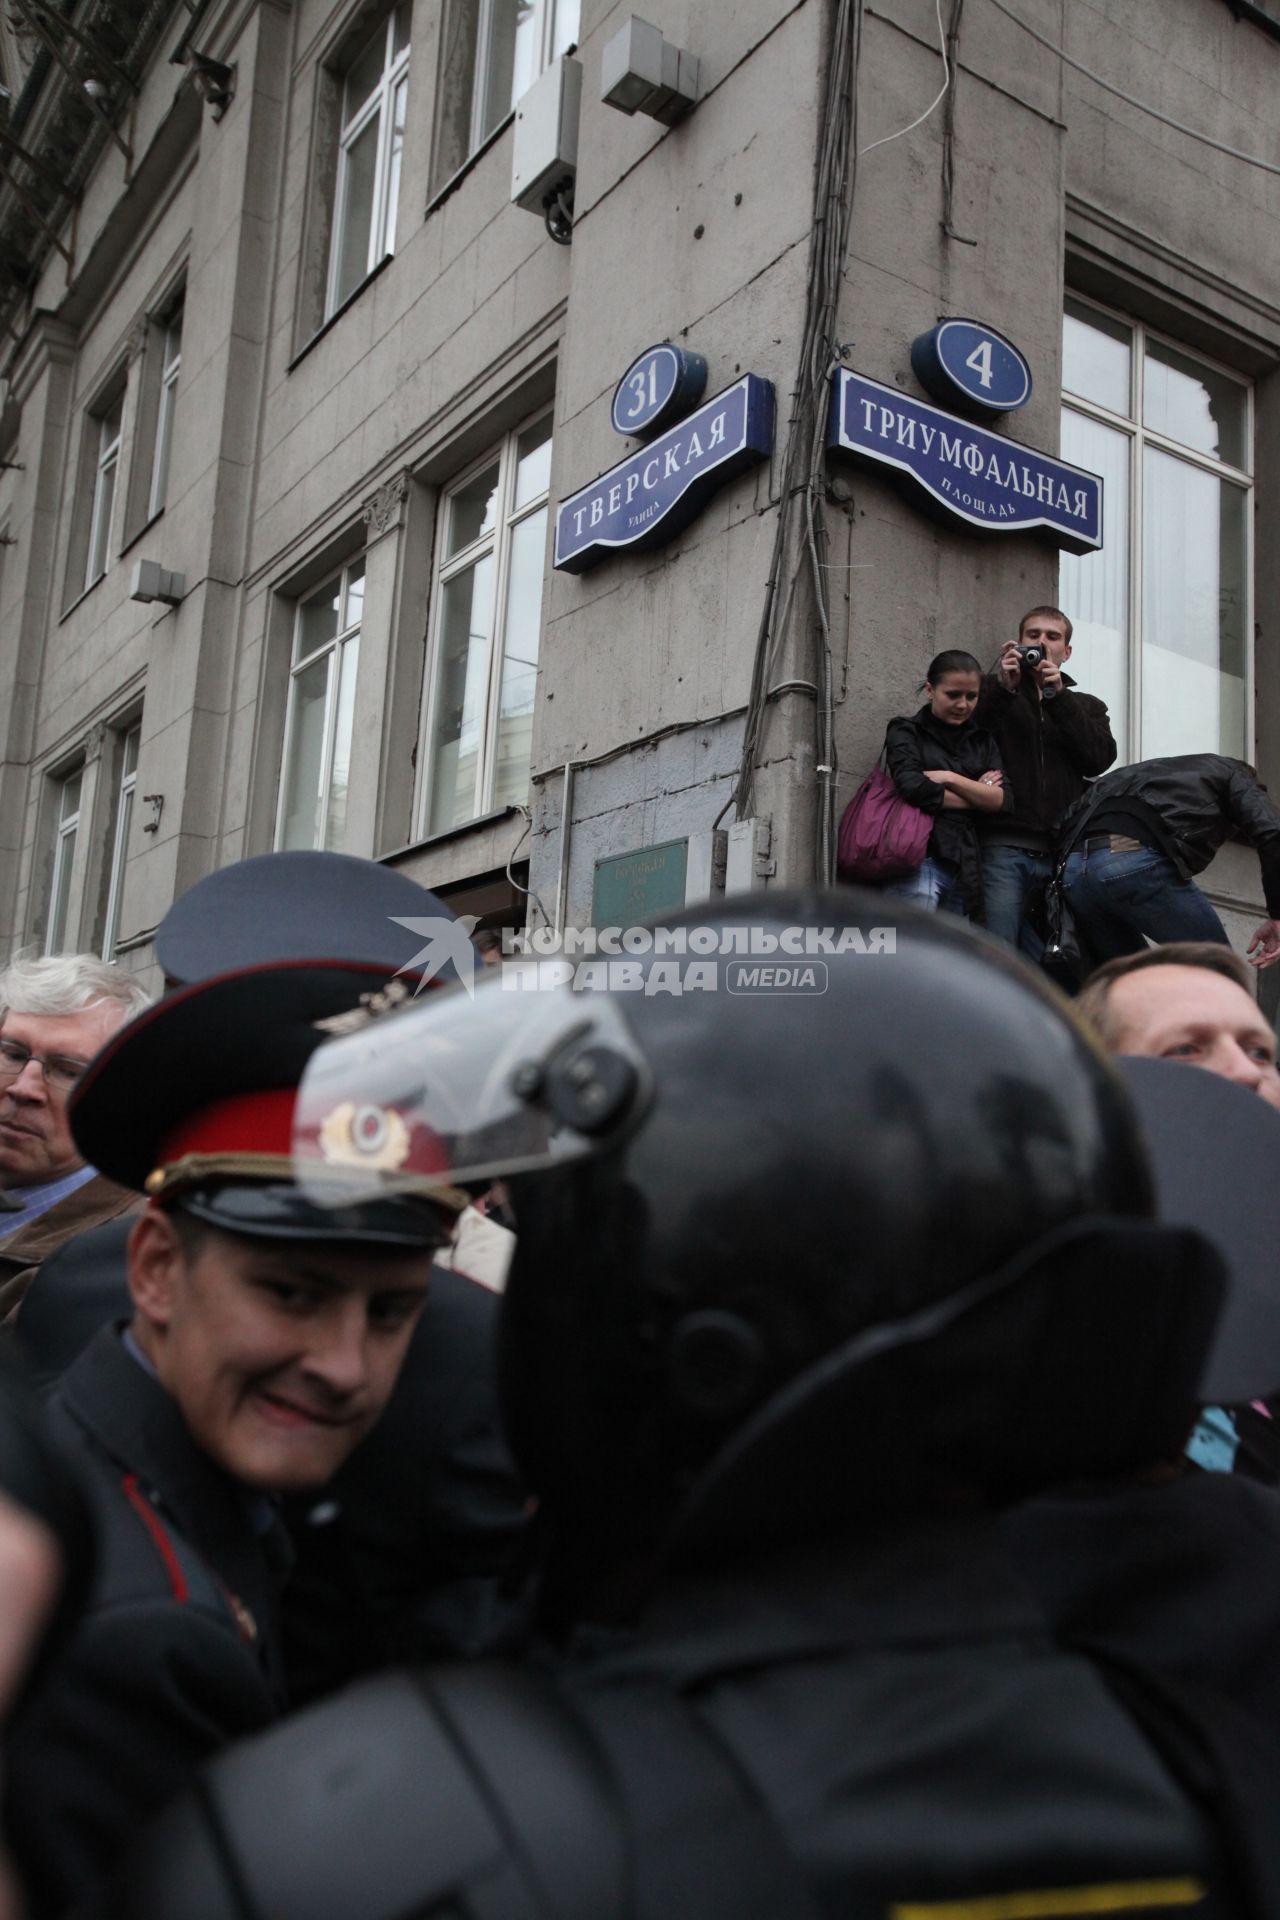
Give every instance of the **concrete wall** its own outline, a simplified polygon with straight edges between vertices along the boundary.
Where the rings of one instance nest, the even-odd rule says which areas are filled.
[[[703,61],[699,106],[672,129],[599,101],[600,52],[630,8],[583,0],[584,83],[573,245],[563,249],[509,200],[513,130],[501,130],[441,195],[430,177],[443,0],[416,0],[395,254],[327,326],[317,327],[314,287],[325,244],[314,181],[335,85],[324,76],[377,16],[330,0],[232,0],[209,16],[202,47],[236,66],[236,99],[216,121],[161,47],[137,97],[131,163],[107,146],[68,231],[73,266],[52,254],[31,296],[0,419],[0,524],[18,544],[0,550],[0,680],[13,692],[0,736],[0,945],[40,936],[48,893],[53,776],[83,757],[92,817],[79,855],[79,937],[96,937],[110,820],[113,730],[144,701],[139,791],[165,796],[156,833],[135,808],[122,929],[141,968],[152,929],[177,891],[210,867],[273,844],[294,604],[332,568],[363,552],[367,582],[346,843],[442,886],[501,869],[517,853],[549,913],[561,878],[563,766],[575,765],[565,914],[585,919],[597,859],[713,827],[732,790],[773,543],[809,269],[816,142],[832,15],[831,0],[653,0],[645,15]],[[1280,780],[1280,662],[1271,629],[1280,586],[1274,503],[1280,450],[1280,317],[1270,265],[1280,254],[1278,182],[1119,101],[990,6],[964,10],[951,99],[900,139],[942,85],[934,0],[879,0],[865,8],[852,229],[836,324],[850,366],[912,394],[909,342],[946,313],[976,314],[1013,337],[1033,365],[1035,393],[1002,429],[1012,441],[1056,451],[1063,285],[1119,306],[1256,381],[1256,719],[1262,768]],[[669,546],[545,578],[528,821],[515,810],[421,842],[421,692],[428,666],[438,501],[448,481],[539,405],[554,404],[551,509],[626,453],[608,418],[613,386],[640,349],[666,337],[707,357],[709,395],[749,370],[773,382],[779,403],[775,457],[733,480]],[[832,466],[827,497],[838,804],[849,796],[941,645],[993,655],[1024,607],[1056,596],[1057,553],[1032,535],[982,538],[926,519],[886,478]],[[1048,41],[1187,126],[1259,154],[1273,148],[1280,45],[1212,0],[1019,0],[1019,15]],[[145,455],[133,426],[157,300],[176,273],[186,273],[187,303],[174,456],[166,509],[86,595],[69,590],[87,411],[113,375],[128,371],[125,463]],[[771,702],[756,797],[756,884],[802,880],[813,871],[817,811],[813,696],[792,688]],[[175,611],[130,601],[127,575],[136,556],[186,574],[187,595]],[[779,682],[814,678],[813,608],[804,578]],[[1210,878],[1242,925],[1257,904],[1255,868],[1222,862]],[[943,231],[943,166],[950,162],[952,233]]]

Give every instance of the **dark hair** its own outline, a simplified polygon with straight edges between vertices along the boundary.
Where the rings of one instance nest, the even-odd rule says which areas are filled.
[[[942,676],[952,673],[973,673],[981,680],[983,670],[975,656],[962,649],[949,649],[938,654],[931,662],[926,671],[925,685],[936,685]]]
[[[1233,949],[1215,942],[1182,941],[1169,943],[1109,960],[1093,972],[1075,999],[1074,1008],[1109,1049],[1113,1051],[1121,1033],[1110,1011],[1109,995],[1116,982],[1132,974],[1161,966],[1185,966],[1215,972],[1232,981],[1253,997],[1253,975],[1248,965]]]
[[[1072,623],[1066,614],[1059,608],[1047,604],[1035,606],[1024,613],[1019,623],[1018,638],[1020,642],[1028,621],[1037,616],[1054,618],[1062,622],[1066,631],[1066,641],[1070,644],[1073,631]]]

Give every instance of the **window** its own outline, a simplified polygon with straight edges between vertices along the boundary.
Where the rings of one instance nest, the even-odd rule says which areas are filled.
[[[124,879],[136,785],[141,726],[137,723],[124,734],[120,751],[120,775],[116,802],[110,876],[105,921],[102,955],[108,961],[114,958],[118,938]]]
[[[277,848],[343,850],[365,568],[363,554],[298,604],[294,620],[293,659],[285,733],[286,744],[276,838]]]
[[[86,567],[84,583],[86,589],[103,576],[109,564],[112,521],[119,466],[124,397],[121,393],[96,422],[96,454]]]
[[[160,378],[147,517],[152,518],[162,510],[166,502],[175,405],[180,368],[183,319],[183,306],[179,304],[165,326],[161,337]]]
[[[382,258],[393,252],[406,110],[411,16],[409,0],[403,0],[357,55],[346,73],[342,96],[333,229],[326,316],[337,310]]]
[[[442,539],[434,595],[434,669],[427,714],[425,835],[437,835],[489,811],[527,800],[536,680],[551,451],[551,417],[547,416],[506,438],[500,449],[446,494],[441,512]]]
[[[1074,622],[1072,673],[1088,691],[1107,701],[1122,760],[1211,750],[1250,759],[1251,508],[1252,432],[1250,388],[1245,380],[1135,323],[1079,300],[1068,299],[1064,329],[1062,455],[1104,477],[1104,547],[1097,555],[1063,557],[1059,600]]]
[[[53,867],[45,955],[55,955],[66,950],[67,923],[72,873],[78,832],[82,771],[78,770],[58,783],[58,794]]]
[[[450,0],[442,42],[438,87],[436,145],[431,176],[438,188],[501,124],[542,71],[577,42],[581,0]]]

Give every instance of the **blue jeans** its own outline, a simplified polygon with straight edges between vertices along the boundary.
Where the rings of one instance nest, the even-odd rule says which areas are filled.
[[[1158,943],[1183,940],[1210,941],[1229,946],[1228,936],[1216,911],[1195,883],[1183,880],[1169,858],[1152,848],[1117,852],[1100,847],[1072,851],[1066,863],[1063,892],[1093,955],[1101,961],[1144,950],[1146,937]]]
[[[1050,855],[1010,845],[984,845],[982,855],[985,923],[988,931],[1037,960],[1043,951],[1041,939],[1024,919],[1028,897],[1052,877],[1053,865]]]
[[[957,869],[927,856],[920,868],[910,874],[883,884],[880,890],[883,894],[901,898],[928,911],[945,911],[967,921],[968,917],[959,892]]]

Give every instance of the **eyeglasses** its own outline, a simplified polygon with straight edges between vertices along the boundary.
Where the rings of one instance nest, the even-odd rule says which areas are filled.
[[[72,1057],[37,1055],[17,1041],[0,1037],[0,1080],[18,1078],[31,1061],[35,1060],[41,1069],[49,1090],[65,1093],[72,1089],[87,1069],[89,1061]]]

